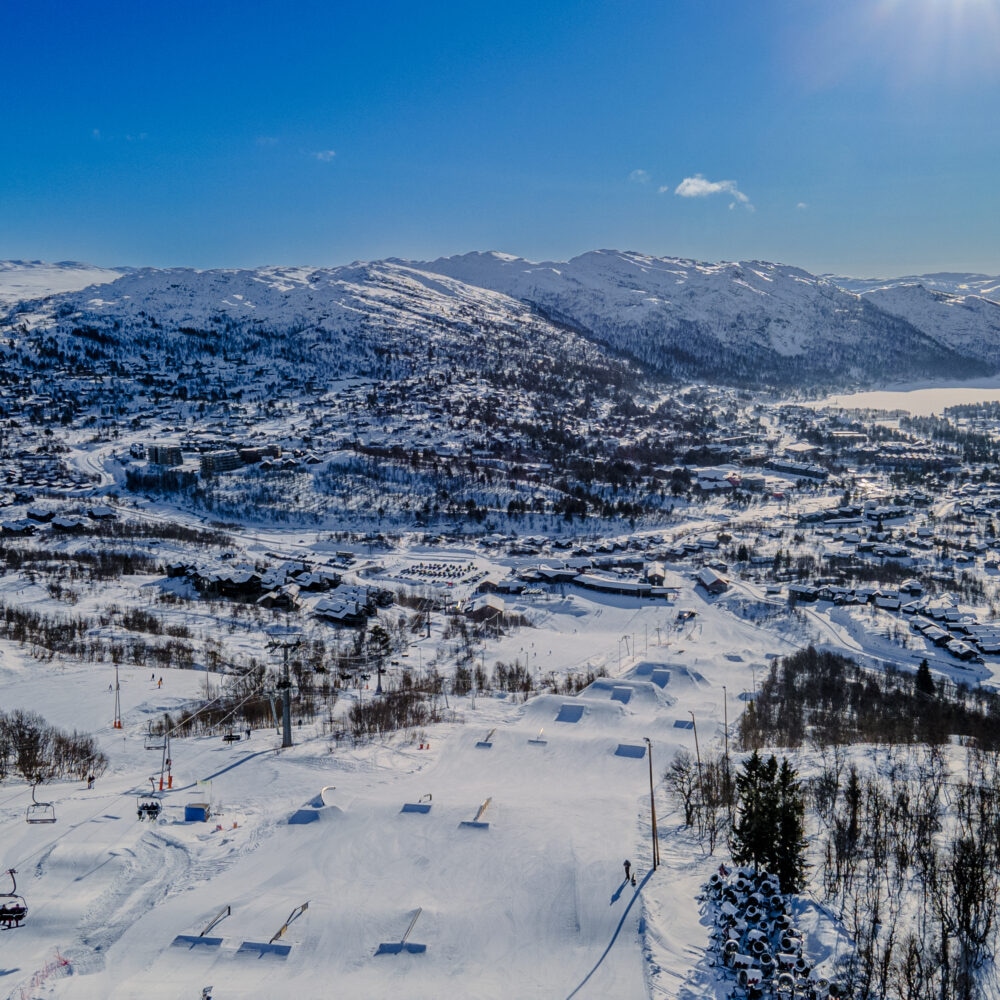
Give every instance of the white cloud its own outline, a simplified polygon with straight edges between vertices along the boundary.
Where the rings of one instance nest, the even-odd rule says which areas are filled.
[[[734,208],[738,204],[745,206],[748,210],[753,211],[753,207],[748,196],[738,189],[736,182],[731,180],[711,181],[699,173],[691,177],[685,177],[674,190],[674,194],[686,198],[706,197],[721,193],[729,194],[734,200],[730,204],[729,208]],[[659,192],[666,193],[670,188],[662,187]]]
[[[796,208],[801,211],[806,210],[808,207],[807,203],[803,202],[797,202]]]
[[[645,169],[635,169],[630,173],[628,178],[630,182],[642,184],[647,184],[650,180],[650,175]]]
[[[316,151],[312,153],[313,158],[321,162],[331,162],[336,156],[336,152],[333,150],[322,150],[320,151]]]

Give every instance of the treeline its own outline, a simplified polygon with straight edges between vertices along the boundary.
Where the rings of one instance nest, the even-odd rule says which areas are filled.
[[[114,520],[97,523],[92,531],[97,537],[119,539],[160,539],[187,543],[204,547],[215,546],[229,549],[233,544],[233,537],[222,530],[198,528],[172,522],[148,522],[133,520]]]
[[[769,745],[799,747],[807,740],[819,746],[865,743],[899,744],[914,743],[942,744],[957,735],[987,750],[1000,750],[1000,695],[955,684],[944,678],[933,681],[925,661],[916,675],[901,673],[888,664],[882,671],[867,669],[841,654],[818,651],[811,646],[773,663],[755,699],[748,704],[738,726],[740,744],[747,750]]]
[[[353,704],[348,714],[348,725],[352,736],[356,739],[375,738],[392,731],[418,727],[441,721],[443,717],[441,702],[433,689],[433,685],[415,685],[391,691],[379,696]]]
[[[812,789],[818,829],[819,874],[825,898],[842,920],[855,948],[840,959],[839,973],[855,1000],[973,1000],[991,995],[1000,911],[1000,764],[995,755],[972,749],[964,757],[963,773],[956,774],[938,747],[893,748],[863,772],[854,764],[847,765],[844,751],[825,755],[825,764]]]
[[[22,570],[56,573],[61,577],[72,580],[81,579],[102,581],[118,579],[124,575],[157,573],[159,565],[157,561],[142,553],[126,553],[107,550],[67,552],[25,547],[0,546],[0,562],[7,572]]]
[[[107,769],[108,760],[92,736],[76,732],[68,733],[49,724],[39,715],[31,711],[15,710],[8,713],[0,711],[0,782],[13,773],[33,784],[56,778],[78,778],[82,780],[90,776],[100,777]]]
[[[949,417],[953,414],[960,416],[960,408],[948,408],[944,417],[932,416],[907,416],[900,419],[900,427],[924,438],[953,445],[960,449],[962,461],[967,464],[977,464],[984,463],[995,464],[1000,456],[995,439],[991,434],[981,430],[970,430],[956,425]],[[990,413],[984,414],[977,406],[971,414],[978,418],[994,419]],[[970,415],[967,410],[965,415]]]
[[[121,640],[103,638],[91,633],[95,624],[90,618],[79,616],[50,616],[18,606],[9,606],[0,601],[0,636],[29,647],[31,655],[39,659],[50,659],[57,655],[65,655],[87,662],[130,663],[137,666],[153,665],[161,669],[172,667],[191,669],[195,662],[195,648],[177,636],[154,644],[135,636],[130,636]],[[124,626],[135,625],[141,612],[135,612],[130,619],[127,615],[123,620]],[[167,633],[183,630],[166,628]]]

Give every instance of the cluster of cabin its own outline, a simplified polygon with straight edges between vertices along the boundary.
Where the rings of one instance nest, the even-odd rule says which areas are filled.
[[[896,588],[866,587],[849,587],[832,584],[792,584],[787,587],[789,603],[827,601],[840,605],[871,605],[885,611],[902,613],[911,616],[910,629],[934,645],[945,650],[962,662],[981,662],[983,655],[1000,655],[1000,623],[981,623],[972,615],[961,611],[945,599],[930,602],[923,598],[923,585],[918,581],[909,579]]]
[[[13,460],[3,463],[2,475],[9,487],[26,487],[41,491],[65,492],[91,488],[94,484],[87,475],[70,467],[59,457],[41,452],[22,450],[16,453]]]
[[[313,607],[313,616],[333,626],[363,628],[369,619],[375,616],[379,608],[389,607],[393,600],[391,592],[378,588],[346,586],[337,589],[331,596],[321,598]]]
[[[78,534],[85,532],[89,522],[114,520],[118,516],[113,509],[103,506],[88,507],[84,513],[60,513],[53,509],[33,506],[28,508],[23,518],[14,518],[0,522],[0,534],[13,537],[25,537],[33,535],[45,527],[55,533]]]
[[[271,599],[273,604],[273,596],[281,593],[298,595],[302,591],[324,592],[339,585],[341,578],[339,574],[324,568],[315,568],[305,562],[290,561],[264,571],[238,566],[205,569],[193,564],[179,562],[168,564],[166,571],[168,578],[181,578],[190,583],[198,593],[205,597],[222,597],[247,602]]]
[[[362,626],[382,608],[391,606],[394,598],[391,591],[381,588],[344,585],[340,574],[326,567],[315,567],[304,561],[286,561],[280,565],[263,570],[237,566],[207,569],[181,562],[169,564],[166,569],[168,578],[182,580],[188,583],[204,598],[222,598],[256,604],[261,607],[289,612],[303,610],[303,596],[323,594],[310,608],[314,616],[328,623],[353,627]]]
[[[841,606],[867,605],[871,604],[884,610],[914,614],[925,609],[928,604],[921,598],[925,588],[919,581],[911,579],[903,582],[896,588],[882,588],[875,586],[857,586],[853,587],[826,582],[788,584],[787,591],[790,603],[825,601]]]

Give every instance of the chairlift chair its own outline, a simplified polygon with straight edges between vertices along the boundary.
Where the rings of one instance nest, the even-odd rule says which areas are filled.
[[[144,738],[144,748],[148,750],[163,750],[165,743],[165,736],[162,734],[154,734],[152,727],[152,723],[150,723],[148,730]]]
[[[8,869],[6,873],[10,876],[13,884],[12,891],[8,893],[0,893],[0,923],[7,928],[20,926],[27,915],[28,909],[24,898],[16,893],[16,888],[15,869]]]
[[[137,816],[139,820],[143,820],[147,819],[154,821],[158,818],[162,810],[162,803],[159,799],[152,796],[146,796],[137,798]]]
[[[32,788],[32,803],[27,807],[26,814],[26,821],[30,824],[43,824],[56,822],[56,817],[54,804],[49,802],[38,802],[35,795],[36,784]]]

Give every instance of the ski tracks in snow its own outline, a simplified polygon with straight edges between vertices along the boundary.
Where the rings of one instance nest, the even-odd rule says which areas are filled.
[[[709,944],[710,922],[705,916],[697,899],[717,860],[710,857],[692,860],[690,849],[672,847],[670,840],[675,834],[660,833],[662,860],[655,877],[671,886],[669,893],[657,892],[643,896],[643,917],[640,928],[643,941],[643,952],[647,990],[651,997],[668,997],[674,1000],[706,1000],[727,997],[732,983],[725,980],[711,964]]]
[[[191,866],[191,855],[185,847],[155,832],[148,832],[132,847],[123,849],[124,864],[112,883],[90,907],[78,925],[78,942],[64,952],[72,963],[75,973],[82,975],[103,971],[106,953],[134,923],[173,891],[179,882],[187,882],[185,877]]]

